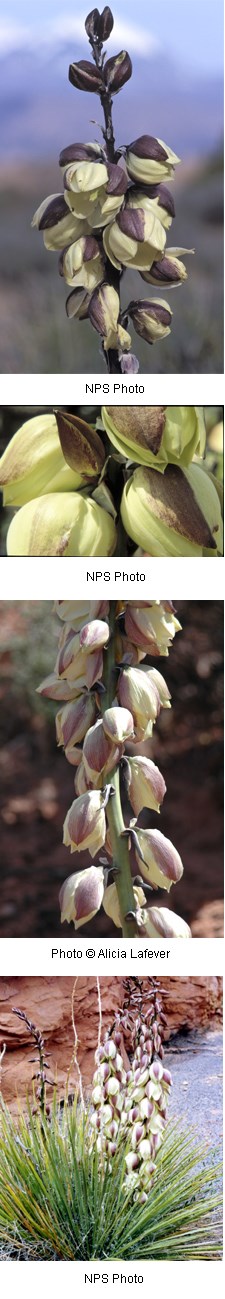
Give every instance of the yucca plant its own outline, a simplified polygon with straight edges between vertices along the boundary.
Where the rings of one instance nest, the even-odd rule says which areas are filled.
[[[193,1133],[186,1134],[173,1125],[168,1130],[157,1160],[157,1176],[146,1203],[135,1202],[124,1188],[126,1145],[118,1148],[113,1160],[113,1175],[101,1168],[96,1146],[90,1149],[90,1113],[75,1102],[71,1108],[67,1106],[60,1113],[55,1096],[50,1120],[39,1113],[33,1114],[29,1101],[25,1114],[19,1112],[15,1119],[2,1101],[1,1108],[0,1165],[0,1246],[2,1257],[35,1260],[151,1259],[183,1261],[191,1259],[219,1259],[221,1255],[220,1212],[221,1197],[218,1188],[220,1165],[215,1151],[210,1152],[196,1141]]]

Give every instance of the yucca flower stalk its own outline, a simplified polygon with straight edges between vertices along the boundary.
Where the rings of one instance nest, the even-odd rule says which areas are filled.
[[[75,769],[75,797],[65,819],[63,841],[73,854],[88,851],[92,865],[69,876],[62,886],[60,894],[61,920],[74,923],[76,930],[96,915],[101,905],[126,937],[139,934],[190,937],[190,930],[184,921],[166,908],[150,907],[148,903],[150,889],[165,888],[166,892],[183,874],[182,860],[174,845],[158,830],[140,830],[137,817],[144,807],[159,813],[166,789],[164,777],[152,759],[139,753],[139,744],[149,739],[161,708],[170,708],[170,695],[161,672],[145,663],[146,655],[166,656],[180,625],[171,601],[88,601],[58,601],[55,607],[61,623],[58,652],[54,672],[38,687],[43,696],[61,700],[56,722],[58,743],[63,746],[68,760]],[[129,803],[129,816],[125,823],[123,807],[125,793]],[[132,744],[132,754],[126,751]]]
[[[114,1024],[107,1030],[103,1044],[99,1041],[96,1058],[100,1081],[101,1103],[97,1108],[93,1093],[84,1103],[77,1054],[78,1044],[72,999],[72,1019],[75,1039],[73,1064],[77,1064],[79,1084],[71,1105],[68,1096],[68,1078],[66,1083],[63,1106],[59,1106],[56,1086],[51,1107],[42,1106],[40,1095],[34,1108],[28,1099],[24,1113],[20,1105],[15,1118],[0,1097],[0,1254],[5,1259],[48,1260],[141,1259],[189,1260],[221,1258],[220,1208],[222,1199],[219,1188],[221,1168],[217,1153],[196,1142],[196,1134],[180,1132],[178,1124],[164,1130],[155,1155],[154,1176],[150,1174],[142,1157],[139,1141],[136,1180],[131,1182],[128,1160],[136,1143],[135,1117],[130,1107],[133,1093],[144,1079],[143,1059],[143,1048],[148,1061],[150,1077],[158,1065],[162,1071],[160,1083],[162,1094],[170,1089],[170,1073],[164,1068],[162,1040],[166,1021],[156,980],[148,979],[148,991],[140,979],[125,979],[123,1005],[116,1015]],[[104,1089],[107,1082],[111,1103],[114,1095],[114,1144],[108,1140],[103,1112],[106,1107]],[[42,1031],[33,1025],[25,1013],[18,1011],[28,1028],[45,1048]],[[165,1107],[158,1094],[153,1107],[160,1114]],[[99,1035],[101,1039],[101,993],[98,985]],[[153,1074],[151,1088],[159,1091],[159,1085]],[[117,1076],[119,1091],[112,1086]],[[127,1071],[127,1050],[130,1058],[130,1067]],[[139,1104],[146,1107],[146,1099],[141,1098]],[[117,1095],[117,1116],[115,1120],[115,1099]]]
[[[194,250],[166,246],[166,235],[175,214],[173,197],[165,182],[173,177],[175,167],[180,161],[175,152],[166,144],[145,131],[139,138],[127,144],[116,145],[112,114],[114,98],[133,74],[129,53],[123,50],[107,59],[103,46],[113,32],[114,20],[110,9],[107,5],[101,14],[95,7],[87,16],[85,26],[93,60],[74,60],[69,67],[69,81],[76,90],[98,95],[103,113],[102,140],[89,143],[75,142],[61,150],[59,164],[63,175],[64,191],[49,196],[41,203],[34,215],[32,224],[42,231],[46,249],[60,251],[59,273],[72,288],[66,302],[67,316],[81,321],[87,317],[101,338],[103,355],[110,373],[138,372],[139,362],[131,350],[131,338],[128,327],[130,321],[137,333],[151,345],[167,336],[170,332],[172,313],[169,303],[159,297],[138,296],[121,309],[121,281],[127,267],[136,268],[143,280],[158,290],[181,285],[187,276],[183,257]]]
[[[96,1052],[97,1069],[94,1076],[94,1087],[92,1091],[92,1102],[94,1110],[91,1116],[92,1140],[96,1145],[102,1167],[113,1174],[113,1160],[122,1142],[125,1151],[125,1167],[124,1186],[125,1192],[130,1192],[134,1200],[143,1203],[147,1202],[157,1168],[157,1153],[161,1146],[166,1126],[166,1100],[172,1084],[171,1074],[163,1065],[164,1050],[162,1043],[166,1021],[155,980],[150,980],[151,987],[146,1012],[143,1007],[143,997],[141,980],[125,980],[129,994],[124,1011],[118,1012],[113,1030],[106,1034],[104,1042],[99,1045]],[[131,1016],[132,1036],[132,1062],[128,1071],[124,1066],[124,1044],[123,1029],[127,1028]],[[138,1013],[132,1026],[132,1015],[138,992]]]
[[[35,416],[19,427],[0,459],[0,486],[3,492],[3,505],[15,510],[7,535],[7,555],[30,555],[68,557],[123,555],[214,557],[223,554],[222,484],[208,466],[204,408],[191,406],[110,406],[106,406],[89,421],[80,417],[79,411],[58,409]]]

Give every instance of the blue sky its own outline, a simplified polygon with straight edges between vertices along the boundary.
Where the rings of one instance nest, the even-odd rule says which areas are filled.
[[[162,49],[196,72],[213,76],[222,71],[223,61],[223,0],[180,0],[137,0],[112,0],[112,10],[117,23],[118,39],[129,48],[131,53],[138,49],[140,54]],[[2,17],[0,21],[0,52],[35,39],[48,40],[50,36],[58,38],[65,32],[70,35],[73,28],[79,56],[79,44],[85,17],[91,6],[91,0],[84,4],[78,0],[40,0],[36,5],[27,0],[2,0]],[[104,0],[99,5],[100,12],[104,6]],[[114,37],[109,41],[112,49]]]

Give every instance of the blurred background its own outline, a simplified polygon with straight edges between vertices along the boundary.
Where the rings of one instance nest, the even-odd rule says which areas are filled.
[[[0,711],[1,715],[0,766],[1,785],[0,806],[2,872],[0,899],[0,933],[2,937],[66,937],[69,947],[73,945],[74,928],[60,923],[58,894],[65,877],[91,863],[88,853],[70,855],[62,843],[63,820],[74,796],[73,770],[56,744],[54,719],[58,706],[36,694],[36,688],[54,666],[60,624],[49,602],[1,601],[0,606]],[[189,923],[194,937],[218,937],[223,935],[223,601],[174,601],[183,630],[176,637],[167,659],[160,658],[160,667],[172,694],[172,708],[161,712],[147,751],[164,774],[167,790],[160,816],[160,830],[173,841],[184,862],[184,876],[168,896],[162,891],[151,894],[151,902],[171,907]],[[78,931],[78,937],[119,935],[102,910],[88,925]],[[159,817],[144,810],[138,823],[159,828]],[[151,666],[159,667],[159,659],[151,659]]]
[[[100,139],[99,118],[101,111],[97,97],[76,92],[68,82],[68,66],[71,61],[89,56],[90,49],[83,26],[89,5],[71,0],[40,0],[37,7],[23,0],[2,0],[2,17],[0,25],[1,201],[0,280],[2,311],[0,366],[1,372],[99,372],[104,366],[98,337],[87,322],[67,321],[64,308],[65,288],[58,275],[57,254],[45,252],[40,233],[29,228],[34,211],[45,196],[62,189],[58,161],[60,149],[74,140]],[[117,146],[147,132],[165,140],[182,159],[173,187],[177,215],[168,237],[168,245],[195,248],[195,258],[188,259],[188,279],[179,292],[171,290],[169,297],[174,314],[171,335],[153,348],[137,339],[141,372],[223,372],[222,322],[223,318],[223,0],[181,0],[139,0],[112,0],[115,25],[108,47],[109,56],[127,47],[133,62],[133,77],[114,100],[113,112]],[[127,273],[123,290],[123,306],[132,297],[143,296],[143,282],[136,272]]]
[[[223,510],[223,474],[224,452],[224,408],[220,406],[203,406],[206,430],[206,443],[204,463],[208,470],[216,479]],[[50,410],[52,411],[52,407],[32,406],[0,406],[0,458],[14,435],[26,421]],[[6,555],[7,533],[9,525],[15,511],[11,508],[3,507],[3,496],[0,490],[0,555]],[[82,419],[95,426],[96,421],[101,415],[101,406],[63,406],[64,411],[75,413]],[[131,554],[135,549],[135,543],[128,543]]]

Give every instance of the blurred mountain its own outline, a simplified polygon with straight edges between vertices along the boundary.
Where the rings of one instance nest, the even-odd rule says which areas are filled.
[[[78,55],[74,48],[75,42],[67,40],[62,44],[55,41],[36,48],[26,46],[12,49],[0,57],[0,100],[1,132],[0,151],[3,158],[46,158],[58,154],[60,148],[73,139],[99,138],[98,126],[89,125],[93,118],[101,117],[97,96],[75,93],[68,81],[68,64],[83,52],[78,41]],[[118,145],[146,131],[165,140],[183,157],[205,155],[211,150],[222,135],[223,107],[223,90],[222,79],[196,78],[190,69],[181,66],[157,51],[146,59],[137,54],[133,61],[133,78],[114,102],[114,120]]]

